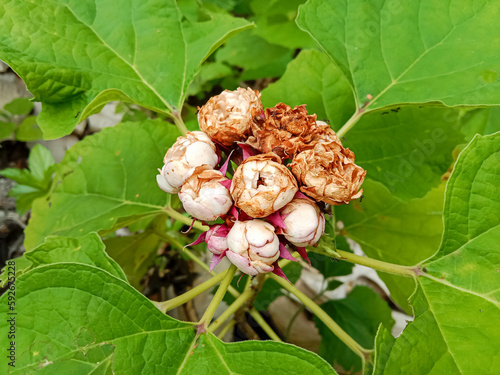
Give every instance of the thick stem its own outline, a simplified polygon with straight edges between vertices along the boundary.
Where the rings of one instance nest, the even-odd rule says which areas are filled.
[[[230,321],[225,325],[217,336],[218,338],[222,340],[228,331],[232,328],[233,328],[236,323],[237,322],[233,319]]]
[[[188,131],[181,117],[180,113],[176,112],[175,111],[172,115],[174,122],[178,129],[181,133],[184,137]]]
[[[215,313],[217,308],[225,295],[230,284],[235,274],[237,268],[232,264],[226,272],[225,276],[220,285],[217,291],[204,314],[201,319],[199,323],[200,326],[204,326],[206,328],[212,319]]]
[[[282,342],[281,338],[276,334],[276,333],[269,325],[255,308],[252,308],[249,312],[249,313],[269,337],[275,341]]]
[[[190,226],[192,224],[193,220],[185,216],[169,207],[165,207],[164,210],[166,214],[172,218],[185,224]],[[193,225],[193,227],[202,231],[206,231],[210,228],[208,226],[204,226],[201,222],[197,221],[195,221]]]
[[[213,332],[217,330],[223,323],[243,305],[253,294],[253,289],[252,291],[249,287],[216,319],[213,323],[209,326],[208,331]]]
[[[181,295],[167,301],[162,302],[157,305],[161,311],[165,313],[187,302],[208,289],[215,285],[223,279],[226,275],[228,271],[220,273],[201,284]]]
[[[372,268],[376,270],[397,275],[401,276],[410,277],[415,277],[417,270],[415,267],[411,267],[398,265],[377,260],[363,256],[356,255],[352,253],[340,250],[336,250],[339,256],[334,256],[332,252],[331,256],[337,259],[346,261],[368,267]]]
[[[337,130],[337,136],[341,139],[357,122],[361,117],[364,111],[363,109],[358,109],[353,115],[342,127],[338,132]]]
[[[273,274],[269,274],[269,277],[278,282],[281,286],[294,295],[307,307],[344,343],[354,352],[364,360],[367,358],[370,351],[364,348],[360,345],[341,328],[324,310],[292,284],[278,276]]]

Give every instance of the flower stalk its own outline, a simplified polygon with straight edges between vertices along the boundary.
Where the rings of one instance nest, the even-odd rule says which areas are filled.
[[[235,265],[231,265],[225,273],[225,275],[217,291],[204,314],[198,324],[201,328],[202,327],[206,328],[211,321],[215,313],[217,308],[222,300],[228,289],[237,269]]]
[[[226,275],[228,271],[226,271],[218,274],[208,280],[185,293],[169,300],[162,302],[157,305],[161,311],[165,313],[177,307],[182,305],[207,290],[221,281]]]
[[[370,350],[364,348],[360,345],[350,336],[318,305],[314,301],[308,297],[292,284],[273,274],[269,274],[269,277],[273,279],[289,292],[295,296],[308,308],[343,342],[354,352],[364,360],[368,357]]]

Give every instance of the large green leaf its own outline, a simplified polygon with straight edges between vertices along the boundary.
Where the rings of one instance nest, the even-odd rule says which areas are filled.
[[[500,67],[497,50],[491,47],[499,44],[498,21],[500,10],[500,2],[493,0],[476,1],[460,0],[452,3],[429,0],[402,1],[394,0],[310,0],[300,8],[297,20],[300,27],[311,35],[336,63],[350,81],[360,107],[367,99],[367,94],[372,96],[368,110],[401,103],[420,103],[438,101],[450,106],[463,104],[480,105],[499,105],[500,84],[498,78]]]
[[[439,246],[443,230],[442,217],[444,194],[444,185],[430,191],[426,197],[405,203],[398,200],[382,185],[367,179],[364,184],[364,198],[362,203],[353,202],[349,205],[335,207],[337,219],[344,223],[343,234],[359,243],[367,256],[391,263],[406,265],[413,265],[431,256]],[[408,299],[415,289],[415,283],[413,279],[380,272],[379,275],[389,288],[392,297],[406,312],[411,314],[411,310],[408,304]]]
[[[334,370],[317,355],[292,345],[272,342],[249,342],[233,344],[224,344],[211,334],[204,333],[197,337],[195,325],[178,321],[163,314],[148,300],[124,281],[108,272],[73,257],[72,247],[60,250],[67,255],[66,260],[59,259],[57,263],[40,265],[19,277],[15,283],[16,295],[15,311],[16,331],[15,345],[17,349],[15,368],[5,366],[9,374],[159,374],[251,374],[266,374],[270,371],[279,374],[335,374]],[[3,323],[0,329],[2,348],[9,348],[8,335],[9,325]],[[0,298],[0,313],[5,317],[8,311],[7,293]],[[97,244],[88,242],[86,252],[91,253],[103,250]]]
[[[20,0],[0,4],[1,23],[0,32],[4,36],[0,44],[0,57],[12,67],[23,79],[36,100],[44,103],[38,120],[46,138],[55,138],[70,133],[75,125],[90,115],[99,112],[106,103],[113,100],[122,100],[135,103],[167,113],[180,111],[186,96],[186,91],[200,65],[223,41],[235,33],[251,26],[247,21],[219,12],[211,12],[200,8],[197,21],[184,17],[175,0],[126,0],[119,4],[103,0],[59,0],[40,3],[27,0]]]
[[[32,216],[26,231],[25,246],[30,249],[43,242],[45,237],[52,234],[68,236],[80,236],[92,231],[110,230],[117,226],[122,226],[141,217],[161,213],[167,204],[169,196],[157,187],[155,176],[166,151],[173,143],[179,134],[174,126],[158,120],[148,120],[141,123],[123,123],[86,138],[67,151],[65,158],[58,166],[55,187],[49,195],[34,202]]]
[[[435,255],[421,264],[417,290],[411,301],[417,317],[394,343],[391,338],[378,340],[381,344],[378,348],[375,374],[406,374],[410,373],[427,374],[497,374],[500,363],[500,328],[498,324],[500,305],[500,215],[500,197],[497,190],[500,185],[500,132],[490,136],[476,136],[460,156],[447,186],[444,213],[445,230],[440,248]]]
[[[333,128],[337,129],[346,122],[355,110],[354,98],[348,82],[340,70],[336,67],[325,53],[313,50],[303,50],[287,67],[285,74],[275,83],[262,91],[262,100],[265,107],[271,107],[282,101],[292,107],[303,104],[307,104],[307,109],[310,114],[316,113],[319,120],[329,120]]]
[[[438,186],[441,181],[441,177],[449,168],[453,161],[452,153],[455,147],[463,141],[463,136],[460,129],[462,123],[459,111],[454,109],[434,108],[403,107],[393,110],[372,112],[362,117],[358,124],[347,134],[346,139],[343,143],[356,153],[356,163],[367,170],[367,177],[380,182],[390,189],[393,194],[404,200],[423,197],[430,189]]]
[[[394,324],[391,314],[391,310],[387,303],[383,300],[372,289],[362,286],[358,286],[349,293],[345,299],[328,301],[321,306],[343,329],[363,347],[369,349],[374,348],[374,342],[378,327],[382,323],[384,327],[390,330]],[[361,358],[345,345],[341,340],[336,337],[322,321],[315,317],[315,323],[322,337],[319,354],[330,363],[339,363],[346,371],[359,371],[362,367]]]

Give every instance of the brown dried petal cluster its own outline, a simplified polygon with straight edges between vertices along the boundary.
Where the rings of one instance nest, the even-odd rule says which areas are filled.
[[[273,153],[268,153],[250,157],[243,161],[237,169],[233,177],[231,189],[231,194],[236,206],[253,218],[262,218],[270,215],[284,206],[291,201],[298,190],[297,182],[292,174],[281,162],[280,157]]]
[[[248,88],[239,88],[233,91],[225,90],[220,94],[211,98],[204,106],[199,109],[198,118],[199,125],[201,130],[210,136],[211,139],[225,146],[229,146],[238,141],[245,141],[250,134],[251,130],[251,126],[254,116],[261,115],[263,108],[260,98],[261,95],[259,91]]]
[[[360,187],[366,174],[365,170],[354,163],[354,153],[348,149],[343,148],[339,141],[334,141],[330,142],[319,142],[315,144],[313,148],[300,152],[294,159],[290,165],[292,171],[299,181],[301,185],[300,190],[317,201],[322,201],[332,205],[348,204],[350,200],[359,198],[362,194]]]
[[[304,105],[297,106],[293,109],[289,106],[283,103],[279,103],[274,107],[266,109],[264,117],[256,117],[252,126],[252,134],[247,143],[264,153],[270,152],[274,152],[283,158],[292,158],[296,154],[300,147],[317,139],[328,132],[330,128],[328,124],[316,120],[316,115],[309,115]]]

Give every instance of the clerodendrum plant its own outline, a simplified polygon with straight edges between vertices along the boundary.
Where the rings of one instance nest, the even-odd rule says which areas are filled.
[[[313,314],[323,339],[319,354],[329,362],[375,374],[494,374],[500,364],[500,140],[499,125],[500,85],[497,78],[500,67],[500,3],[495,0],[443,2],[424,0],[310,0],[299,8],[296,24],[313,38],[319,48],[302,50],[279,80],[261,92],[264,106],[308,104],[308,111],[328,120],[343,143],[356,153],[356,163],[367,171],[363,201],[334,207],[334,218],[327,217],[327,231],[316,248],[308,248],[313,265],[327,277],[338,275],[345,261],[375,268],[385,282],[396,304],[416,317],[396,340],[390,333],[391,321],[372,292],[357,288],[346,299],[318,305],[289,282],[270,272],[241,283],[239,291],[231,284],[237,268],[210,274],[214,277],[185,294],[155,305],[130,285],[127,273],[162,242],[181,249],[185,244],[171,230],[174,221],[190,225],[191,219],[175,209],[170,196],[159,189],[155,177],[165,153],[187,129],[181,115],[189,86],[204,60],[228,38],[254,25],[213,6],[200,6],[194,2],[167,0],[122,1],[18,0],[0,3],[0,58],[21,76],[36,100],[43,103],[38,123],[47,139],[69,135],[74,126],[113,100],[137,104],[172,120],[173,125],[159,119],[124,123],[87,138],[70,149],[57,167],[49,195],[35,200],[26,234],[26,255],[16,261],[17,354],[15,366],[5,367],[10,374],[42,373],[55,374],[174,374],[237,373],[336,374],[331,365],[314,353],[283,342],[247,301],[264,310],[268,304],[259,299],[272,285],[297,297]],[[273,340],[226,344],[213,335],[232,314],[244,306]],[[221,282],[200,323],[180,322],[163,313]],[[128,243],[99,238],[145,218],[149,224]],[[358,256],[337,247],[346,237],[357,241],[369,257]],[[234,302],[212,323],[216,308],[228,291]],[[206,242],[227,236],[227,228],[204,235]],[[192,249],[184,249],[185,255],[209,270]],[[7,294],[1,297],[0,311],[5,318],[9,308]],[[7,344],[8,326],[1,325],[0,338]],[[277,263],[287,274],[288,259]],[[196,230],[207,229],[201,222],[193,223]],[[454,161],[453,149],[463,150]],[[342,262],[328,263],[329,257]]]

